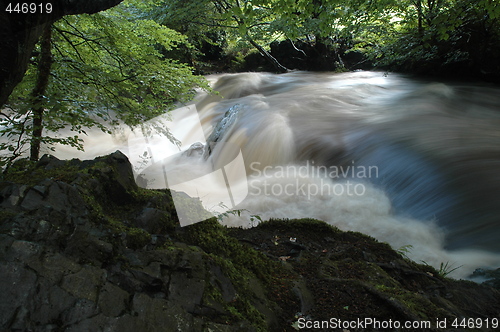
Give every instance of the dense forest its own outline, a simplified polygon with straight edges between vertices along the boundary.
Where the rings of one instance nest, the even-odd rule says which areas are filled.
[[[9,139],[0,143],[4,168],[29,149],[32,161],[39,158],[41,144],[60,143],[82,148],[78,134],[85,134],[85,128],[96,126],[109,132],[118,121],[133,126],[139,125],[171,108],[173,103],[189,100],[193,94],[193,87],[209,88],[201,75],[218,72],[311,70],[339,72],[360,69],[371,69],[496,82],[500,81],[500,66],[497,60],[500,56],[500,5],[495,0],[346,0],[202,0],[96,1],[52,1],[50,8],[42,1],[36,6],[16,6],[2,0],[3,49],[1,75],[1,135]],[[55,134],[62,128],[71,128],[75,135],[65,136]]]

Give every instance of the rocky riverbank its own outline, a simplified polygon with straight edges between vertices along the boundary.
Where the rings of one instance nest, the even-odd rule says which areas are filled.
[[[0,331],[294,331],[309,322],[334,319],[344,321],[372,318],[382,322],[428,321],[432,323],[430,330],[438,330],[434,323],[446,319],[449,331],[454,320],[500,318],[500,292],[496,289],[466,281],[450,280],[429,266],[415,264],[386,245],[360,233],[343,232],[316,220],[270,220],[250,230],[223,228],[214,218],[188,227],[179,227],[169,190],[146,190],[137,187],[127,157],[118,152],[88,161],[64,161],[45,155],[36,165],[25,161],[18,162],[0,184]],[[196,208],[197,200],[185,197]],[[350,326],[349,332],[364,329]]]

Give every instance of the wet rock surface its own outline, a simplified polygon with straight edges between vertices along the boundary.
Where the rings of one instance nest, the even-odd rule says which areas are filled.
[[[497,318],[500,311],[500,291],[470,282],[445,279],[432,268],[419,265],[407,260],[387,246],[359,233],[342,232],[316,220],[273,220],[249,230],[223,228],[215,219],[180,228],[169,190],[147,190],[136,187],[128,159],[119,151],[108,156],[89,161],[63,161],[47,155],[36,164],[18,163],[0,185],[0,331],[295,331],[299,320],[329,320],[333,318],[348,320],[369,317],[385,320],[409,321],[463,318]]]

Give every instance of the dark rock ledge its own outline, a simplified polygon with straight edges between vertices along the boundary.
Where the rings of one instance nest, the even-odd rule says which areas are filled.
[[[411,262],[386,245],[360,233],[342,232],[316,220],[270,220],[251,230],[223,228],[213,219],[181,229],[168,190],[147,190],[136,187],[128,159],[118,151],[110,155],[89,161],[62,161],[46,155],[37,165],[22,160],[13,167],[0,184],[0,331],[295,331],[299,318],[314,320],[373,318],[384,321],[448,320],[449,331],[454,318],[500,318],[500,291],[465,281],[445,279],[434,269]],[[186,198],[193,207],[193,213],[199,213],[199,202]]]

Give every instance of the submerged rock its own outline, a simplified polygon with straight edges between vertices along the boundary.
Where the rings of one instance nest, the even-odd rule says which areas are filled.
[[[306,321],[338,319],[345,321],[369,318],[397,321],[431,321],[434,325],[428,330],[436,330],[435,320],[446,318],[450,325],[454,319],[473,318],[494,318],[500,311],[500,291],[470,282],[446,279],[431,267],[418,265],[405,259],[388,246],[359,233],[342,232],[316,220],[271,220],[249,230],[223,228],[214,218],[186,227],[180,227],[169,190],[147,190],[136,187],[128,160],[121,152],[88,161],[64,161],[45,156],[38,164],[14,167],[0,185],[0,329],[7,331],[293,331]]]
[[[243,105],[237,104],[232,106],[226,111],[224,115],[217,124],[208,138],[203,156],[206,159],[211,155],[218,143],[223,141],[224,137],[237,120],[239,114],[243,109]],[[225,142],[224,144],[230,144]]]

